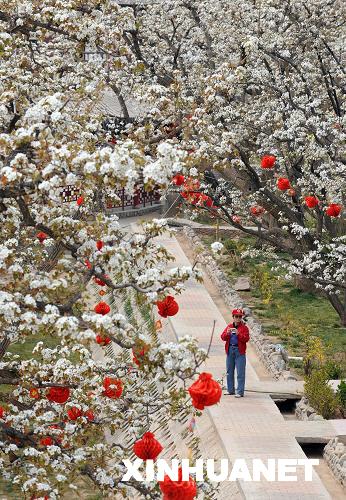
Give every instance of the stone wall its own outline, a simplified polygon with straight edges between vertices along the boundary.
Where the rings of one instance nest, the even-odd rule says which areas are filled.
[[[215,237],[216,231],[215,227],[197,227],[193,228],[194,232],[198,235],[212,236]],[[223,237],[230,238],[238,238],[239,240],[239,231],[235,231],[234,229],[221,227],[218,231],[218,234]]]
[[[323,455],[325,459],[333,473],[336,479],[346,488],[346,445],[340,441],[338,437],[335,437],[327,443],[324,449]]]
[[[309,402],[309,401],[306,396],[303,396],[301,400],[297,402],[295,412],[296,417],[300,420],[324,420],[324,419],[321,415],[317,413],[317,410],[312,407]]]
[[[199,254],[199,261],[203,264],[208,275],[218,289],[220,294],[227,305],[231,308],[239,307],[245,310],[247,318],[247,324],[250,330],[250,338],[260,359],[272,375],[277,379],[297,380],[291,373],[288,367],[288,355],[284,348],[279,344],[275,344],[270,342],[265,338],[262,326],[252,315],[251,311],[246,305],[242,299],[230,285],[227,278],[223,272],[218,266],[211,254],[207,250],[194,229],[184,226],[183,232],[194,248],[199,247],[204,248]]]

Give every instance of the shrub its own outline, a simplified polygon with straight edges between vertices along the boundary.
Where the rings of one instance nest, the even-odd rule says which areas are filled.
[[[331,360],[330,360],[325,363],[325,367],[327,372],[328,378],[332,380],[337,380],[342,378],[342,368],[340,364],[335,363],[335,361]]]
[[[328,376],[325,369],[314,369],[310,375],[305,378],[305,394],[313,408],[326,419],[333,417],[338,406],[338,398],[331,387],[328,384]]]
[[[345,380],[341,380],[341,381],[337,389],[337,396],[339,400],[339,402],[343,410],[346,410],[346,384]]]
[[[319,337],[313,336],[310,332],[306,332],[304,340],[305,355],[304,356],[304,372],[307,377],[312,374],[313,369],[320,370],[325,360],[325,349],[322,341]],[[328,372],[329,371],[325,370],[326,376],[328,381]]]
[[[275,277],[262,266],[258,266],[251,274],[251,280],[255,287],[259,290],[262,300],[263,304],[268,304],[272,301],[276,281]]]

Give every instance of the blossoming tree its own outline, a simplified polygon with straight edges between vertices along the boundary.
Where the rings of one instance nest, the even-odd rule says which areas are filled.
[[[162,142],[154,157],[147,154],[139,140],[124,139],[110,145],[102,125],[106,117],[97,108],[102,93],[108,85],[125,105],[122,93],[136,81],[137,62],[124,42],[124,31],[129,21],[129,11],[108,1],[59,2],[52,0],[41,3],[31,0],[20,3],[10,0],[0,10],[1,95],[0,100],[0,202],[1,234],[0,257],[0,385],[0,467],[3,478],[20,487],[27,498],[55,498],[86,487],[106,493],[110,491],[132,496],[129,489],[134,488],[144,497],[160,497],[158,484],[146,485],[136,481],[121,482],[126,469],[121,461],[134,455],[154,458],[163,448],[148,431],[167,425],[167,419],[185,418],[193,409],[186,384],[197,373],[206,355],[190,337],[183,337],[175,344],[161,340],[151,318],[151,308],[157,303],[159,314],[164,317],[178,313],[178,304],[172,296],[180,292],[186,279],[200,274],[193,268],[167,268],[172,256],[154,239],[166,230],[164,220],[152,220],[133,232],[122,229],[116,218],[100,212],[100,194],[111,197],[119,186],[131,191],[142,170],[148,185],[158,183],[165,187],[168,178],[181,169],[185,152]],[[217,392],[209,404],[221,398],[215,383],[206,376],[193,393],[199,407],[209,403],[202,390]],[[76,203],[63,203],[59,193],[69,183],[80,193]],[[106,63],[82,57],[87,46],[107,54]],[[196,494],[196,484],[191,480],[178,486],[189,489],[191,499]],[[94,352],[97,346],[109,351],[106,358],[95,357]]]
[[[188,204],[210,212],[242,231],[260,238],[266,247],[289,256],[281,261],[288,275],[308,279],[328,298],[340,317],[342,324],[346,326],[346,291],[345,200],[346,192],[344,146],[345,142],[344,121],[344,53],[345,29],[337,20],[343,18],[345,3],[338,1],[317,0],[307,3],[301,0],[282,2],[278,0],[223,2],[225,1],[170,1],[135,10],[138,26],[126,35],[130,50],[143,65],[144,81],[149,71],[157,78],[154,86],[147,83],[146,100],[153,103],[152,116],[157,120],[151,125],[159,140],[169,137],[187,151],[184,174],[194,167],[205,174],[203,183],[197,190],[212,198],[216,211],[204,197],[186,196],[187,191],[197,191],[189,186],[180,188]]]

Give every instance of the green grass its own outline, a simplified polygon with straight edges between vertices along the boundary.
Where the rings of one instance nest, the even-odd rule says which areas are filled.
[[[32,351],[38,342],[42,341],[45,347],[53,349],[59,344],[61,338],[55,338],[49,335],[34,335],[25,339],[24,343],[18,343],[12,344],[8,351],[12,353],[20,356],[20,359],[27,360],[31,358],[35,358],[35,355],[32,354]]]
[[[277,280],[278,275],[271,271],[274,262],[268,262],[260,257],[240,259],[240,253],[247,247],[253,247],[256,242],[255,238],[244,236],[238,240],[221,239],[229,253],[229,258],[222,258],[219,262],[220,267],[224,270],[232,286],[238,276],[253,276],[255,271],[261,269],[268,274],[272,296],[268,303],[264,300],[263,292],[258,285],[252,279],[251,291],[239,293],[252,310],[253,314],[263,323],[265,334],[273,341],[277,341],[286,346],[290,355],[302,356],[304,354],[299,337],[304,329],[309,329],[313,335],[320,337],[326,346],[327,350],[327,359],[333,361],[341,368],[342,376],[346,377],[346,328],[340,326],[340,319],[328,300],[316,294],[305,292],[294,286],[292,282],[285,280],[281,274]],[[289,334],[284,329],[290,324],[297,325],[297,335],[294,331]],[[203,240],[208,246],[215,240],[212,236],[203,236]],[[302,373],[301,369],[297,366],[297,373]]]

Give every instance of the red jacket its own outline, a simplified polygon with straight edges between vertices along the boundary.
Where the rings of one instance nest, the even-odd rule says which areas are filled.
[[[246,350],[246,344],[249,340],[249,330],[246,324],[242,322],[241,322],[238,327],[237,329],[238,343],[239,354],[245,354]],[[233,323],[232,321],[224,330],[221,335],[221,340],[226,341],[225,348],[226,354],[228,354],[228,352],[230,341],[230,336],[227,332],[228,328],[234,328]]]

